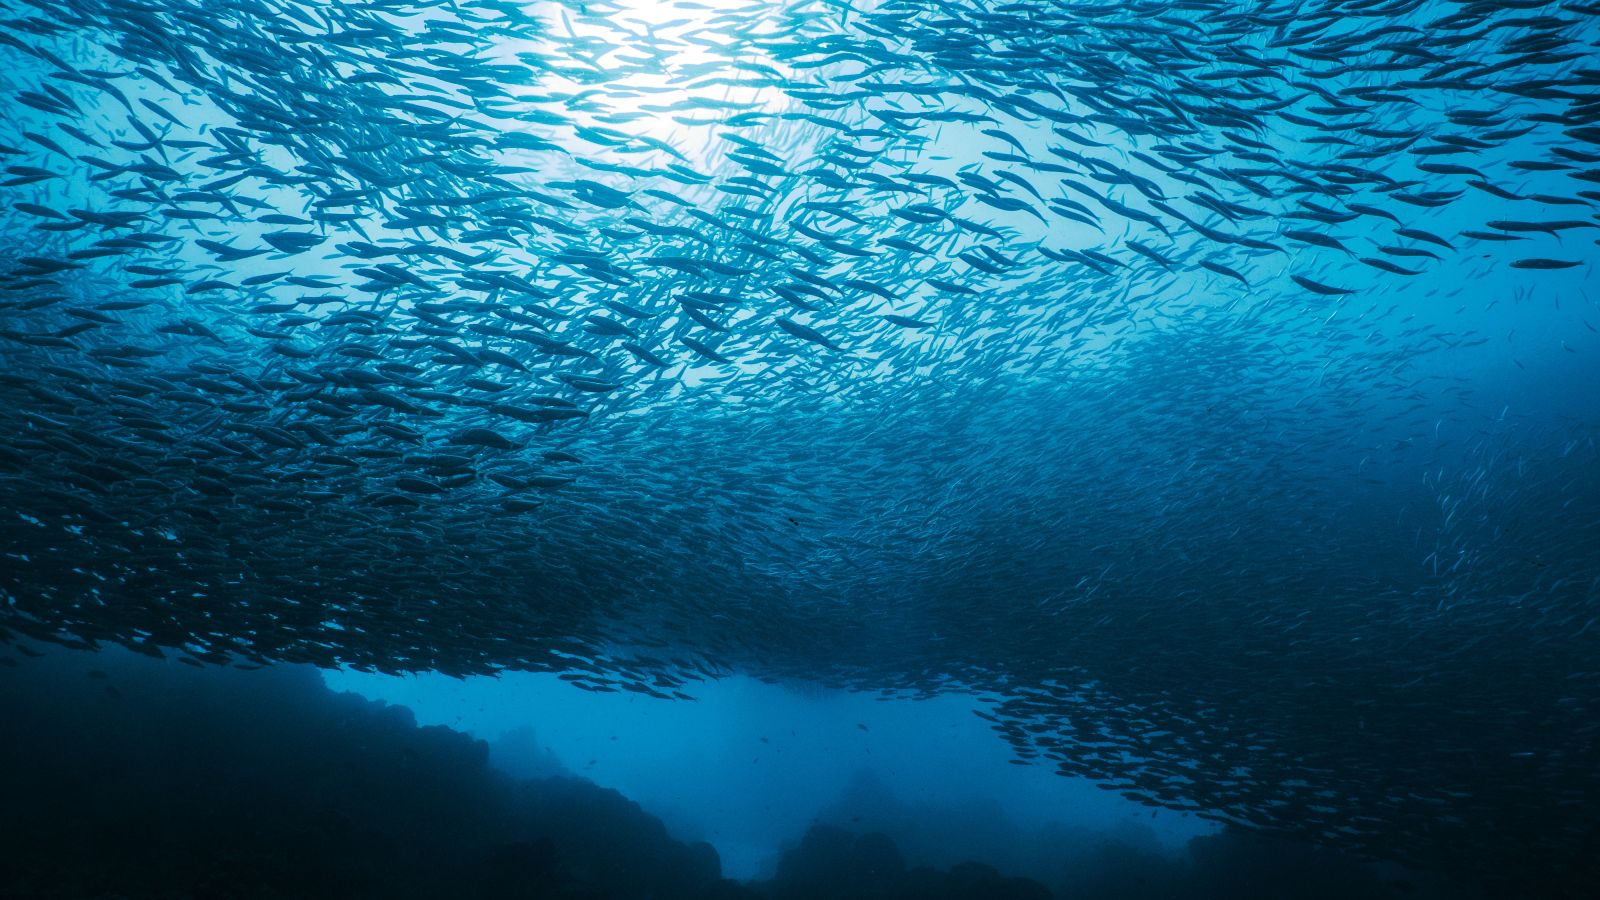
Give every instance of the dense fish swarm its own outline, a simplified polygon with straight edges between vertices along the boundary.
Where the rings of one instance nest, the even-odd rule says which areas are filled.
[[[879,691],[979,690],[1021,762],[1044,761],[1155,804],[1454,871],[1564,871],[1600,842],[1600,414],[1592,264],[1600,222],[1600,5],[1577,2],[935,2],[575,3],[246,0],[12,0],[3,5],[0,231],[0,637],[123,645],[196,663],[306,661],[400,671],[559,670],[580,687],[686,698],[687,680],[733,669]]]

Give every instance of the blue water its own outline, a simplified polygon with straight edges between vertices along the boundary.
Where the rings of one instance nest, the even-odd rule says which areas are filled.
[[[44,672],[88,668],[92,682],[188,677],[225,697],[261,666],[261,696],[379,723],[349,753],[438,738],[440,796],[493,796],[494,816],[454,818],[461,863],[414,882],[531,890],[796,896],[973,893],[1205,896],[1234,881],[1261,896],[1416,893],[1581,897],[1592,880],[1600,749],[1600,307],[1600,120],[1596,9],[1576,2],[756,3],[77,0],[9,6],[0,23],[0,656],[18,715],[67,743],[103,724],[146,784],[169,784],[123,689],[58,722]],[[0,868],[0,893],[183,895],[199,882],[101,850],[50,857],[50,832]],[[627,851],[685,861],[648,885],[575,874],[585,841],[539,832],[562,803],[608,789],[640,805]],[[410,853],[354,845],[295,884],[343,897],[398,889],[359,877]],[[389,807],[351,791],[340,833],[370,835]],[[231,724],[184,734],[228,759]],[[97,801],[89,820],[160,834],[159,815],[133,827]],[[328,687],[407,707],[413,720],[322,691]],[[13,757],[18,771],[59,755],[43,740]],[[209,891],[280,890],[255,873]],[[89,859],[103,880],[61,880]]]
[[[514,773],[546,774],[560,767],[619,790],[665,820],[676,833],[713,843],[730,878],[769,877],[782,847],[819,819],[846,826],[862,811],[841,808],[863,782],[875,786],[874,804],[887,796],[904,805],[985,823],[1004,822],[1023,832],[1054,824],[1097,830],[1128,829],[1177,856],[1187,840],[1216,828],[1182,812],[1152,817],[1151,810],[1078,780],[1063,778],[1041,767],[1008,765],[1009,750],[972,711],[980,707],[970,697],[946,696],[919,702],[884,702],[872,696],[766,684],[742,676],[705,685],[693,704],[669,703],[644,697],[582,694],[549,676],[515,675],[461,682],[438,675],[402,679],[335,671],[325,676],[328,686],[403,705],[414,711],[420,724],[439,724],[489,740],[493,763]],[[926,860],[949,865],[970,856],[998,863],[995,854],[1016,852],[1003,840],[975,847],[976,836],[959,829],[961,844],[936,848],[959,858]]]

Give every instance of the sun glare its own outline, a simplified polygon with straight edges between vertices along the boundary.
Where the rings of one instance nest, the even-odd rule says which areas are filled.
[[[795,74],[762,49],[763,38],[777,29],[779,8],[770,3],[613,0],[597,4],[539,4],[531,11],[546,24],[546,39],[510,49],[510,56],[545,73],[531,91],[516,98],[528,105],[526,122],[536,132],[570,125],[580,140],[625,152],[662,152],[679,155],[692,165],[707,162],[713,133],[707,126],[790,110],[792,99],[781,89]]]

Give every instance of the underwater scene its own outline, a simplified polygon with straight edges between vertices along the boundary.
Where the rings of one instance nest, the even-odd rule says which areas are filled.
[[[0,850],[0,898],[583,898],[587,900],[1104,900],[1600,898],[1600,2],[1511,0],[0,0]]]

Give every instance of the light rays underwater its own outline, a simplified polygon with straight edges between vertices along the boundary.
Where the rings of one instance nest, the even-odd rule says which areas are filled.
[[[1584,895],[1600,797],[1600,323],[1594,267],[1600,230],[1600,8],[1579,2],[922,2],[596,3],[76,0],[6,4],[0,27],[0,233],[0,642],[112,646],[203,668],[298,663],[365,673],[546,673],[594,696],[625,695],[683,710],[731,676],[909,700],[968,698],[1015,762],[1104,787],[1132,804],[1531,896]]]

